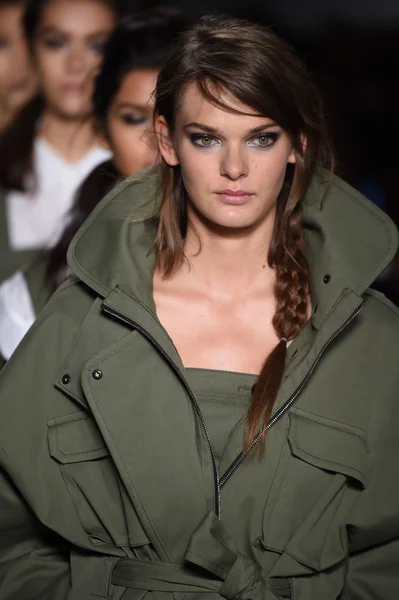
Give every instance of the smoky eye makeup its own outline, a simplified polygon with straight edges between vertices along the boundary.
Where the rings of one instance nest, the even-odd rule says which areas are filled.
[[[143,124],[147,122],[150,117],[144,111],[131,109],[125,107],[115,112],[116,116],[120,120],[125,124],[131,126],[138,126]]]
[[[192,144],[197,147],[203,148],[207,148],[212,147],[220,143],[216,137],[209,134],[203,133],[189,133],[189,138]]]
[[[258,134],[250,139],[247,143],[252,146],[257,146],[266,148],[271,146],[275,144],[281,136],[281,131],[267,131]]]
[[[8,38],[4,36],[0,36],[0,51],[7,49],[9,46],[10,45],[9,40]]]

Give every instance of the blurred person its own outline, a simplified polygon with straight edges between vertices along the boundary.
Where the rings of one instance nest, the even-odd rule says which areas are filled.
[[[101,64],[104,44],[117,23],[118,15],[115,3],[111,0],[28,0],[23,20],[26,36],[29,41],[39,80],[40,94],[25,106],[0,137],[0,282],[16,271],[37,250],[54,245],[62,230],[77,187],[91,170],[111,154],[104,147],[93,127],[92,108],[93,79]]]
[[[153,125],[153,94],[159,70],[170,54],[178,34],[183,28],[185,21],[179,11],[169,7],[144,11],[122,21],[112,34],[105,48],[102,67],[96,79],[93,106],[97,125],[113,154],[112,159],[97,166],[81,185],[68,216],[69,221],[59,241],[52,249],[45,251],[23,271],[18,271],[0,286],[0,358],[8,359],[51,295],[64,280],[68,272],[66,258],[67,248],[74,235],[95,206],[119,180],[154,164],[157,160],[158,150]]]
[[[391,219],[335,175],[322,103],[311,78],[291,48],[271,32],[259,26],[226,17],[206,17],[186,32],[158,76],[155,98],[155,126],[162,162],[119,185],[92,213],[69,246],[68,259],[72,275],[53,297],[0,374],[0,534],[0,599],[82,600],[87,598],[167,600],[172,597],[236,600],[398,600],[399,488],[396,473],[399,450],[398,356],[399,310],[369,286],[395,255],[399,235]]]
[[[36,91],[37,85],[35,72],[22,26],[22,19],[25,3],[21,0],[0,0],[0,132],[11,120],[16,111],[32,97]]]

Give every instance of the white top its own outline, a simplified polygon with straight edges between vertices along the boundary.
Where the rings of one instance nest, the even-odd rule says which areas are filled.
[[[18,251],[44,248],[53,246],[58,240],[67,222],[68,214],[73,203],[76,190],[86,177],[97,165],[111,157],[111,153],[100,147],[95,147],[86,154],[79,162],[69,163],[59,156],[44,139],[36,138],[34,145],[33,165],[36,181],[35,189],[31,192],[21,192],[11,191],[6,198],[6,210],[8,225],[9,242],[12,249]]]
[[[35,320],[36,317],[29,290],[24,276],[22,272],[18,271],[10,278],[0,285],[0,354],[4,359],[8,360],[24,336]]]

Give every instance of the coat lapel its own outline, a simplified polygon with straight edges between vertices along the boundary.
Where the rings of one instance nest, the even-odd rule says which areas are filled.
[[[191,401],[184,384],[161,353],[166,351],[171,360],[176,360],[178,369],[182,364],[168,336],[150,312],[119,289],[115,289],[104,301],[104,308],[111,308],[150,334],[157,346],[144,335],[136,331],[101,351],[86,363],[82,375],[82,385],[88,403],[136,509],[147,535],[162,560],[178,561],[182,559],[189,538],[188,533],[196,528],[206,512],[213,509],[213,489],[208,448]]]

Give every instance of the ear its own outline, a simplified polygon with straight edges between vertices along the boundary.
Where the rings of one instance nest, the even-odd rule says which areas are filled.
[[[300,138],[302,149],[302,156],[304,156],[306,151],[307,143],[307,139],[305,135],[301,134]],[[294,164],[296,163],[296,158],[297,154],[293,147],[286,162]]]
[[[155,120],[155,129],[159,150],[162,156],[166,163],[170,166],[175,166],[179,164],[179,159],[175,147],[174,142],[172,137],[168,126],[163,116],[157,116]]]

